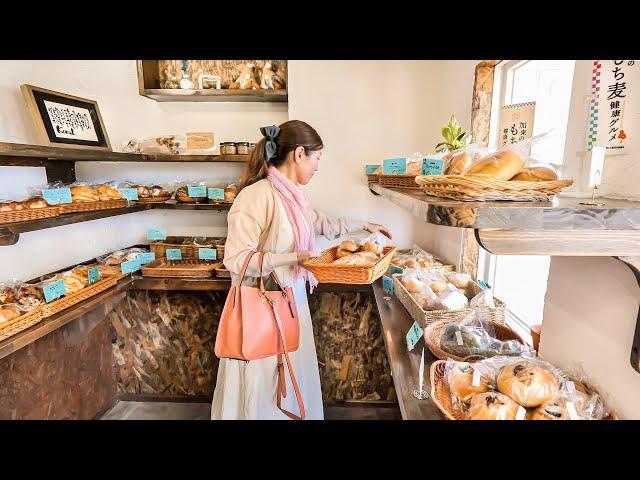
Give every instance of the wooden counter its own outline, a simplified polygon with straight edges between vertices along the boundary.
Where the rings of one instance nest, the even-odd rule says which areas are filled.
[[[413,323],[412,319],[395,296],[389,296],[384,292],[381,278],[372,284],[375,298],[382,325],[382,330],[395,388],[403,419],[408,420],[439,420],[446,419],[430,399],[420,400],[414,397],[413,391],[418,388],[419,371],[422,348],[425,347],[425,363],[423,389],[430,393],[431,386],[429,369],[432,363],[437,360],[425,346],[424,339],[420,340],[411,352],[408,351],[405,337]]]

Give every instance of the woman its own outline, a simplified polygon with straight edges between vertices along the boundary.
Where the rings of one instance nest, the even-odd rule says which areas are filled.
[[[323,419],[323,408],[319,374],[312,326],[305,285],[308,280],[312,289],[318,283],[312,274],[301,266],[302,262],[316,256],[313,244],[315,234],[321,234],[331,239],[359,230],[382,233],[391,238],[390,232],[384,226],[338,218],[330,218],[321,212],[307,209],[308,200],[299,186],[307,184],[317,170],[323,144],[317,132],[305,122],[293,120],[280,125],[260,128],[264,136],[256,146],[250,157],[238,194],[228,214],[228,230],[225,248],[224,265],[231,272],[233,285],[237,285],[240,271],[248,253],[252,251],[264,252],[263,276],[275,270],[284,287],[291,286],[294,292],[300,323],[299,349],[289,355],[302,396],[307,419]],[[276,356],[248,362],[224,358],[220,359],[211,415],[212,419],[288,419],[276,406],[277,360]],[[291,380],[287,374],[286,383],[288,395],[282,399],[282,408],[298,415],[299,411]],[[254,255],[246,271],[245,284],[255,285],[259,274],[258,255]]]

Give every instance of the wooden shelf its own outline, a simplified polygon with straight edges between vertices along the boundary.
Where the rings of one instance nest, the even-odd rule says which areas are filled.
[[[182,291],[227,291],[231,288],[231,283],[230,279],[218,278],[208,278],[204,279],[200,278],[180,278],[168,277],[164,278],[140,277],[136,277],[133,283],[133,288],[139,290]]]
[[[201,204],[179,203],[175,200],[172,200],[162,203],[151,204],[153,209],[161,209],[184,210],[193,210],[216,211],[228,211],[231,207],[232,204],[227,203],[213,204]]]
[[[166,155],[111,152],[96,150],[79,149],[58,147],[0,142],[0,166],[44,166],[56,162],[182,162],[188,163],[209,162],[246,162],[249,155]]]
[[[167,89],[145,89],[141,91],[142,95],[159,102],[264,102],[281,103],[288,102],[288,95],[287,90],[262,90],[264,89],[250,90],[207,89],[199,90]]]

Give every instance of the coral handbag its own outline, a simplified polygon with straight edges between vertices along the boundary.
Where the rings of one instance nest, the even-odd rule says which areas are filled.
[[[259,253],[260,276],[259,287],[241,286],[246,270],[251,259],[256,252],[252,251],[248,254],[241,270],[239,284],[231,287],[222,312],[215,343],[215,354],[220,358],[229,358],[249,361],[277,355],[278,380],[277,393],[277,406],[288,417],[301,420],[305,418],[305,411],[302,398],[288,354],[299,349],[299,320],[292,287],[283,288],[274,270],[273,277],[279,288],[277,291],[265,291],[262,273],[264,253]],[[281,408],[281,398],[287,395],[283,360],[285,359],[300,411],[300,417]]]

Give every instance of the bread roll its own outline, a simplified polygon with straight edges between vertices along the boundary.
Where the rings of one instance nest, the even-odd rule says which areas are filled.
[[[559,179],[558,174],[553,168],[544,166],[539,166],[535,167],[531,167],[525,168],[520,172],[510,179],[513,181],[530,181],[534,182],[541,181],[554,181]]]
[[[477,386],[473,386],[473,368],[469,363],[463,362],[456,362],[447,374],[447,380],[450,392],[463,402],[468,403],[475,394],[481,393],[489,391],[489,386],[485,379],[481,376]]]
[[[13,303],[16,301],[16,297],[15,292],[12,288],[8,287],[0,287],[0,305],[2,304]]]
[[[439,296],[438,300],[434,304],[434,308],[439,310],[454,311],[462,310],[468,306],[468,300],[466,296],[462,294],[457,290],[448,291]]]
[[[428,283],[430,288],[431,288],[436,295],[440,295],[449,290],[450,290],[448,283],[446,280],[430,280]]]
[[[344,240],[339,246],[340,249],[345,250],[351,252],[357,252],[359,248],[359,246],[355,241],[351,240]]]
[[[422,293],[424,290],[424,284],[420,281],[414,278],[409,277],[401,279],[401,283],[404,285],[408,292],[413,293]]]
[[[505,394],[521,405],[527,407],[536,407],[544,403],[551,402],[557,397],[559,389],[558,383],[554,375],[546,368],[538,364],[528,360],[521,360],[503,367],[497,377],[497,387],[500,392]]]
[[[113,187],[106,185],[100,185],[96,187],[96,191],[100,200],[103,201],[118,199],[123,198],[119,190]]]
[[[180,202],[187,203],[197,203],[198,199],[197,197],[190,197],[188,194],[188,186],[183,186],[179,188],[178,188],[176,192],[176,200]]]
[[[465,289],[471,284],[471,279],[470,275],[466,274],[454,273],[455,274],[450,274],[446,276],[447,280],[456,287],[460,289]]]
[[[377,255],[379,255],[383,253],[383,247],[380,245],[376,243],[372,242],[365,242],[363,248],[364,251],[367,251],[372,252]]]
[[[139,198],[149,197],[150,196],[150,192],[149,188],[143,185],[139,185],[137,186],[136,187],[137,193]]]
[[[568,412],[562,403],[563,402],[549,402],[551,403],[546,403],[538,407],[527,415],[527,420],[569,420],[571,419]]]
[[[94,188],[90,186],[84,186],[79,185],[70,187],[72,199],[72,203],[82,203],[99,201],[100,199],[98,194]]]
[[[45,303],[45,300],[42,289],[34,285],[28,285],[26,284],[19,287],[17,294],[17,303],[25,307],[33,308],[42,304]]]
[[[354,254],[352,255],[354,256],[362,258],[367,265],[372,265],[376,263],[379,259],[378,255],[372,252],[368,251],[362,251]]]
[[[363,258],[355,255],[350,255],[338,259],[333,262],[334,265],[366,265],[367,261]]]
[[[65,285],[66,293],[67,295],[78,291],[84,288],[84,283],[74,276],[70,275],[62,275],[62,279]]]
[[[487,176],[494,179],[501,180],[509,180],[523,169],[524,165],[523,159],[515,152],[507,150],[488,156],[484,158],[474,165],[467,171],[466,175],[474,175]]]
[[[349,251],[338,248],[336,251],[336,257],[338,258],[342,258],[344,257],[353,255],[353,253]]]
[[[22,315],[22,313],[17,307],[9,305],[0,306],[0,326]]]
[[[454,157],[450,162],[445,173],[447,175],[464,175],[467,170],[472,166],[473,162],[473,158],[468,152],[464,152]]]
[[[88,286],[89,282],[88,275],[89,267],[85,266],[78,266],[70,271],[70,275],[81,281],[84,287]]]
[[[406,174],[416,176],[421,175],[422,167],[422,163],[420,162],[409,162],[408,164],[407,162]]]
[[[153,197],[166,197],[164,196],[170,197],[171,195],[164,187],[157,185],[153,185],[147,189],[149,195]]]
[[[4,203],[0,203],[0,212],[7,212],[14,211],[23,210],[26,208],[25,207],[22,203],[18,202],[2,202]]]
[[[468,413],[469,420],[515,420],[519,405],[506,395],[496,392],[487,392],[485,393],[478,393],[471,398],[471,404]]]
[[[420,268],[420,264],[418,260],[413,259],[409,259],[404,261],[403,266],[405,268]]]
[[[411,295],[420,306],[425,310],[430,310],[435,300],[435,298],[429,295],[422,293],[412,293]]]
[[[235,184],[234,185],[230,185],[225,188],[224,191],[224,198],[225,202],[233,202],[235,199],[237,192],[237,188]]]
[[[45,200],[41,197],[35,197],[30,199],[23,202],[24,207],[27,209],[36,209],[45,208],[49,206]]]

